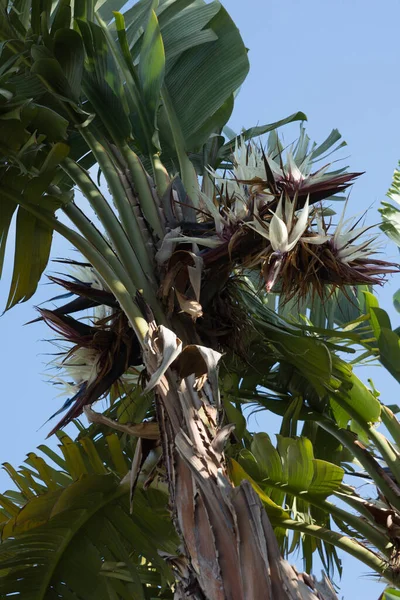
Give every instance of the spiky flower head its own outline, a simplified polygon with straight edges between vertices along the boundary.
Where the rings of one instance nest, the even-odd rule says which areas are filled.
[[[330,161],[321,167],[316,164],[340,137],[336,130],[319,146],[311,144],[302,126],[299,140],[284,152],[283,146],[275,131],[270,133],[266,148],[253,140],[246,142],[243,136],[236,139],[231,161],[231,170],[222,175],[210,170],[216,183],[225,199],[224,203],[235,217],[245,219],[251,216],[254,209],[263,215],[270,210],[274,210],[282,194],[293,200],[296,196],[298,209],[302,207],[308,197],[310,205],[343,192],[362,173],[348,173],[345,168],[333,171]],[[343,142],[336,149],[343,147]]]
[[[286,198],[282,195],[278,204],[277,208],[269,222],[264,221],[258,217],[246,225],[251,228],[269,241],[266,250],[260,253],[260,258],[269,265],[264,269],[267,274],[266,283],[266,288],[267,292],[271,291],[284,264],[287,259],[300,243],[305,244],[323,244],[328,239],[326,235],[322,233],[316,233],[311,230],[309,199],[307,198],[303,208],[297,211],[295,209],[296,199],[292,200],[286,196]]]
[[[261,267],[267,290],[279,293],[283,300],[317,293],[321,298],[335,287],[343,288],[348,285],[382,283],[386,274],[398,271],[398,266],[379,259],[375,254],[379,250],[372,235],[367,235],[368,228],[345,222],[343,214],[335,228],[332,221],[326,222],[324,215],[336,214],[323,202],[343,192],[360,173],[347,173],[345,169],[332,171],[332,164],[328,162],[321,168],[317,164],[341,137],[336,130],[319,146],[311,144],[302,127],[299,141],[285,151],[275,131],[271,134],[265,147],[253,141],[246,143],[243,138],[237,138],[232,157],[230,174],[212,173],[215,177],[219,212],[215,207],[215,198],[210,210],[220,242],[217,247],[203,250],[202,255],[205,269],[218,266],[222,270],[233,264],[247,268]]]
[[[254,141],[245,142],[244,137],[236,137],[230,161],[226,160],[218,171],[208,170],[215,183],[213,198],[202,194],[201,222],[192,224],[193,228],[180,224],[178,235],[168,240],[176,244],[165,261],[166,280],[175,284],[179,265],[184,263],[183,256],[183,244],[196,244],[193,255],[201,259],[202,269],[197,282],[196,300],[204,308],[215,293],[225,285],[233,270],[237,273],[242,269],[260,269],[268,292],[278,293],[284,302],[296,296],[300,298],[316,294],[323,299],[336,288],[345,290],[346,286],[381,284],[388,273],[398,272],[398,266],[379,259],[374,236],[368,235],[368,228],[344,221],[343,215],[335,226],[332,219],[326,221],[326,217],[337,214],[325,202],[333,197],[337,200],[360,173],[348,173],[345,168],[335,171],[326,156],[346,144],[339,142],[340,136],[336,130],[319,146],[311,144],[302,126],[299,141],[285,150],[276,133],[270,134],[266,147]],[[185,295],[190,276],[185,272]]]
[[[48,435],[50,435],[80,415],[85,405],[89,405],[108,393],[114,383],[121,380],[132,366],[141,365],[142,361],[138,341],[124,314],[120,309],[113,295],[102,284],[101,280],[90,266],[75,265],[73,279],[49,278],[54,282],[65,288],[75,298],[66,304],[54,310],[39,309],[41,317],[58,335],[56,342],[61,351],[49,365],[56,369],[56,375],[50,380],[68,394],[68,398],[62,407],[54,416],[67,409],[67,413]],[[94,308],[94,314],[88,323],[86,316],[76,318],[70,315]]]
[[[326,223],[322,211],[314,210],[308,213],[307,223],[304,214],[309,202],[306,202],[294,226],[290,226],[292,234],[288,236],[283,229],[283,224],[288,231],[288,225],[279,223],[279,230],[284,241],[278,247],[274,230],[278,231],[277,223],[280,216],[275,213],[270,222],[268,235],[271,243],[264,250],[262,269],[267,291],[274,290],[281,294],[284,301],[295,297],[299,299],[317,293],[322,299],[336,287],[343,288],[347,286],[381,284],[387,274],[397,272],[398,266],[379,259],[375,256],[380,247],[376,243],[376,236],[365,235],[371,226],[357,227],[358,222],[344,221],[344,210],[337,226],[333,228],[332,222]]]

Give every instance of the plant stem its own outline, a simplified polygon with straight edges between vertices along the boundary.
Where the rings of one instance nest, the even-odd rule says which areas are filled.
[[[275,526],[284,527],[294,531],[299,531],[317,538],[338,547],[359,560],[368,566],[374,571],[380,574],[389,581],[396,584],[396,578],[386,561],[381,558],[354,540],[323,527],[296,521],[290,519],[280,520],[275,522],[271,519]]]
[[[166,169],[162,163],[160,157],[158,153],[154,153],[152,157],[152,164],[154,177],[159,197],[161,198],[167,189],[170,183],[170,179],[168,173]]]
[[[64,212],[82,235],[98,252],[102,256],[106,259],[115,273],[123,283],[133,299],[137,292],[137,288],[132,280],[128,277],[126,272],[118,257],[98,230],[93,224],[75,204],[72,202],[62,207],[63,212]]]
[[[161,213],[155,201],[147,175],[137,155],[127,144],[122,144],[119,149],[127,163],[136,191],[140,199],[140,207],[146,219],[160,239],[162,240],[165,234],[164,225],[161,220]]]
[[[104,175],[114,202],[120,216],[121,222],[131,245],[134,249],[136,253],[144,273],[152,273],[153,266],[146,250],[146,241],[143,236],[138,222],[130,204],[113,163],[102,144],[96,138],[87,128],[79,128],[79,130],[92,152]]]
[[[266,479],[265,484],[270,487],[274,488],[306,501],[310,504],[321,509],[328,514],[331,514],[349,525],[356,531],[362,535],[385,555],[390,555],[390,551],[387,547],[389,543],[383,532],[380,531],[368,523],[362,520],[359,516],[349,512],[339,507],[323,498],[318,498],[318,496],[304,492],[301,493],[285,483],[286,484],[278,484]]]
[[[371,426],[351,407],[337,394],[335,397],[336,402],[341,406],[362,429],[380,452],[382,457],[390,468],[397,481],[400,481],[400,463],[398,454],[387,439],[379,432],[375,428]],[[398,501],[400,502],[400,488]]]
[[[400,447],[400,424],[395,414],[386,406],[382,404],[381,409],[381,414],[382,420],[385,426],[391,435],[395,443]]]
[[[167,87],[164,84],[161,91],[162,100],[166,111],[174,142],[179,162],[181,178],[186,191],[195,208],[199,208],[199,195],[200,189],[196,172],[193,165],[188,157],[185,147],[185,143],[180,124],[175,112]]]
[[[143,276],[143,272],[134,250],[133,250],[119,221],[106,200],[85,170],[72,160],[68,158],[60,165],[63,169],[75,183],[93,208],[105,230],[108,234],[113,245],[129,275],[137,288],[140,287],[139,283]]]
[[[321,427],[330,433],[354,455],[387,499],[400,511],[400,499],[398,495],[394,493],[391,487],[382,475],[378,473],[374,465],[371,460],[372,457],[368,457],[363,449],[357,442],[355,436],[348,431],[339,427],[328,419],[320,415],[320,417],[317,421]]]
[[[123,266],[111,249],[111,256],[112,267],[114,271],[130,292],[133,299],[138,291],[142,292],[145,299],[153,311],[159,323],[164,323],[164,315],[154,292],[144,273],[137,287],[128,275]],[[105,256],[104,239],[87,217],[84,214],[74,203],[70,203],[62,209],[87,240],[89,240],[102,255]],[[106,256],[110,256],[109,251]],[[110,247],[106,244],[109,249]]]
[[[337,491],[333,492],[336,497],[346,503],[353,508],[371,522],[375,524],[375,520],[370,512],[365,508],[364,503],[365,502],[363,498],[357,495],[355,495],[353,487],[342,483],[341,487]]]
[[[61,166],[64,170],[78,186],[98,216],[102,224],[109,235],[112,242],[125,269],[136,289],[143,289],[143,294],[145,299],[154,311],[160,313],[158,302],[153,289],[144,273],[134,250],[130,244],[120,223],[104,197],[86,172],[72,160],[67,158]],[[82,232],[81,226],[85,226],[82,219],[75,210],[74,216],[79,219],[80,225],[76,224]],[[72,210],[71,205],[67,205],[67,210]],[[84,230],[88,231],[87,226]]]
[[[152,140],[155,129],[155,125],[150,123],[149,119],[146,112],[135,67],[130,52],[126,34],[124,17],[121,15],[116,16],[116,22],[121,25],[117,27],[119,42],[119,49],[107,26],[98,13],[96,13],[96,17],[100,26],[102,27],[112,53],[126,81],[126,92],[128,100],[134,108],[144,134],[144,139],[147,152],[152,164],[154,178],[159,196],[162,196],[169,184],[169,176],[161,161],[158,153]],[[154,229],[161,240],[164,236],[164,232],[160,236],[161,230],[158,232],[158,223],[161,216],[152,214],[151,208],[146,217]],[[135,172],[131,171],[132,178]],[[135,180],[135,185],[140,182]]]
[[[46,214],[37,207],[3,188],[2,192],[5,196],[14,201],[47,225],[56,231],[71,243],[82,253],[98,272],[104,280],[116,298],[135,332],[142,347],[144,346],[144,341],[148,328],[147,323],[124,283],[110,266],[111,259],[115,256],[110,248],[102,237],[98,234],[108,249],[105,255],[101,253],[85,238],[59,221],[53,216],[48,213]],[[115,260],[111,261],[115,264]]]
[[[366,508],[364,504],[365,500],[356,496],[349,495],[344,491],[339,490],[333,494],[340,500],[344,502],[350,506],[371,523],[372,523],[375,528],[375,525],[377,529],[383,532],[379,535],[386,535],[384,529],[378,525],[376,525],[376,522],[371,512]]]
[[[382,530],[380,531],[356,515],[345,510],[326,500],[318,503],[314,501],[308,500],[317,507],[318,507],[337,517],[345,522],[363,536],[385,555],[389,558],[391,553],[390,547],[390,542]]]
[[[370,431],[369,436],[371,440],[375,445],[380,452],[385,461],[389,467],[396,480],[396,481],[400,482],[400,464],[399,455],[390,442],[386,437],[374,428],[370,426]],[[400,488],[399,493],[400,495]]]

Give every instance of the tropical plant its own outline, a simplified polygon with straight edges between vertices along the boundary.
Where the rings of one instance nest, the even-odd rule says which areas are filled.
[[[291,567],[280,557],[302,547],[306,569],[312,571],[313,552],[318,551],[329,574],[341,566],[335,548],[351,553],[396,587],[398,582],[397,524],[400,510],[397,418],[357,377],[344,352],[358,360],[379,359],[392,373],[397,363],[384,341],[398,335],[368,289],[398,267],[377,258],[375,241],[366,227],[336,219],[331,204],[360,174],[333,170],[326,156],[344,145],[335,129],[321,145],[311,144],[302,124],[298,142],[285,151],[275,129],[306,117],[302,113],[236,134],[227,127],[237,91],[248,71],[247,53],[236,27],[220,3],[197,0],[139,1],[122,13],[123,1],[84,2],[15,0],[1,3],[0,110],[1,179],[0,258],[3,263],[8,232],[16,212],[14,268],[6,309],[32,297],[49,258],[53,231],[60,233],[82,254],[82,260],[66,261],[72,271],[50,279],[64,289],[57,309],[40,309],[40,316],[57,334],[51,381],[69,396],[59,412],[67,411],[50,433],[59,435],[63,457],[41,446],[53,465],[32,453],[19,471],[6,467],[18,489],[1,496],[0,590],[4,597],[38,598],[155,598],[236,599],[336,597],[327,579],[321,584]],[[266,434],[252,434],[245,423],[246,405],[275,412],[284,418],[276,449]],[[342,480],[355,458],[379,488],[379,501],[364,498]],[[81,430],[74,442],[59,430],[73,420]],[[111,405],[104,415],[94,412],[91,405],[106,395]],[[392,445],[374,426],[382,419],[393,437]],[[83,411],[92,424],[86,429],[78,420]],[[326,500],[333,495],[351,508]],[[388,475],[376,458],[384,460],[392,475]],[[257,138],[270,131],[266,144]],[[299,438],[298,421],[305,421]]]
[[[381,228],[389,238],[400,248],[400,210],[398,206],[400,202],[400,171],[398,167],[394,172],[392,184],[387,193],[388,198],[391,202],[383,201],[380,210],[382,221]],[[395,308],[399,313],[400,309],[400,296],[399,292],[396,292],[393,299]]]

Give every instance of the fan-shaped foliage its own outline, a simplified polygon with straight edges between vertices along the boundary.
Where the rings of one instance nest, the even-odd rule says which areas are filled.
[[[178,545],[169,516],[165,491],[154,489],[136,489],[130,513],[129,470],[131,455],[128,441],[125,449],[115,432],[95,438],[85,432],[74,442],[65,434],[59,434],[63,458],[46,447],[40,447],[45,457],[30,453],[25,464],[16,471],[8,464],[4,465],[19,492],[9,491],[1,496],[0,593],[2,597],[19,597],[24,599],[71,598],[87,599],[94,595],[98,598],[148,598],[155,597],[172,598],[170,587],[175,578],[159,553],[176,554]],[[121,568],[129,574],[128,578],[120,576]]]

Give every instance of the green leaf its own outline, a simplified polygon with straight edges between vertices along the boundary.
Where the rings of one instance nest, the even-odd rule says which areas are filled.
[[[85,451],[88,456],[91,466],[96,473],[102,473],[106,474],[107,470],[100,457],[97,451],[94,443],[89,436],[79,438],[79,444],[83,447]]]
[[[380,420],[381,407],[380,403],[374,395],[354,373],[351,373],[351,375],[346,377],[346,382],[350,387],[345,391],[339,391],[332,395],[333,401],[337,396],[343,404],[349,406],[353,411],[357,413],[360,418],[367,423],[376,423]]]
[[[108,435],[107,434],[106,438],[110,454],[112,458],[113,464],[118,473],[122,476],[125,476],[128,471],[128,467],[126,463],[125,458],[121,450],[121,448],[117,434],[112,433]]]
[[[223,400],[224,409],[226,414],[228,423],[235,424],[235,428],[234,435],[241,440],[246,430],[246,420],[242,413],[235,407],[231,400],[235,400],[229,396],[224,395]]]
[[[0,131],[0,140],[1,146],[9,151],[17,151],[29,140],[29,135],[20,119],[5,119],[3,114],[0,120],[1,124]]]
[[[68,470],[71,474],[74,479],[77,479],[88,472],[86,467],[80,450],[78,444],[73,442],[69,436],[63,432],[58,432],[58,436],[62,444],[61,446],[61,450],[64,456]]]
[[[68,156],[70,148],[66,143],[58,142],[52,146],[43,163],[40,170],[40,174],[46,173],[50,171],[52,176],[57,166]]]
[[[200,174],[203,174],[205,169],[212,163],[215,164],[215,163],[209,150],[210,143],[205,145],[210,135],[210,131],[217,133],[229,119],[232,113],[234,106],[234,98],[232,94],[220,108],[196,131],[186,140],[186,147],[191,149],[194,151],[201,149],[200,157],[201,165]],[[196,159],[191,155],[192,163]],[[215,138],[211,138],[211,144]]]
[[[238,135],[231,139],[221,148],[219,154],[220,158],[228,158],[230,154],[234,151],[235,145],[242,137],[246,141],[272,131],[280,127],[293,122],[307,120],[306,115],[302,112],[297,112],[286,118],[270,124],[252,127],[243,131]]]
[[[50,468],[42,458],[38,456],[34,453],[29,453],[27,458],[25,462],[34,468],[36,472],[35,475],[40,478],[44,485],[51,491],[55,491],[57,488],[57,483],[54,478],[52,474],[52,470]]]
[[[50,34],[52,38],[56,32],[60,29],[68,29],[71,24],[71,13],[70,0],[58,0],[54,15]]]
[[[65,75],[59,62],[53,58],[40,58],[33,63],[31,70],[31,72],[43,78],[51,88],[54,93],[61,98],[64,98],[70,100],[74,100],[74,95],[70,85]]]
[[[282,462],[279,454],[271,442],[271,441],[267,433],[260,433],[254,434],[251,449],[258,463],[264,478],[270,479],[273,481],[284,481]]]
[[[66,139],[67,135],[68,122],[64,117],[48,107],[31,103],[24,107],[22,114],[23,120],[27,122],[26,126],[29,131],[38,134],[42,134],[46,136],[47,141],[51,142],[55,142]]]
[[[400,590],[399,590],[392,588],[386,588],[380,600],[396,600],[400,598]]]
[[[341,467],[326,461],[319,459],[313,459],[313,465],[314,469],[313,478],[308,490],[311,495],[319,495],[326,497],[339,489],[343,479],[344,471]]]
[[[384,367],[400,382],[400,339],[397,333],[392,330],[390,319],[386,312],[379,307],[377,298],[368,292],[365,292],[367,310],[370,316],[370,322],[376,338],[380,355],[380,360]]]
[[[291,488],[300,491],[307,491],[313,478],[313,454],[312,445],[309,439],[304,437],[298,439],[284,438],[279,435],[277,436],[278,448],[282,460],[284,477],[290,484]]]
[[[251,464],[252,458],[255,463],[251,468],[253,473],[259,472],[259,483],[263,482],[268,486],[283,490],[287,486],[291,493],[301,494],[305,492],[311,495],[317,495],[325,498],[340,487],[344,473],[342,468],[326,461],[314,458],[313,448],[310,440],[306,437],[292,438],[277,435],[278,450],[275,449],[266,433],[254,434],[251,447],[252,453],[247,452],[245,456],[246,464]]]
[[[80,20],[78,23],[82,36],[87,56],[87,61],[83,84],[83,89],[90,102],[101,121],[103,127],[107,129],[115,141],[126,142],[131,136],[131,127],[127,112],[127,104],[125,92],[119,77],[119,72],[112,54],[108,47],[107,40],[103,30],[96,24]]]
[[[400,312],[400,290],[399,290],[393,294],[393,303],[395,308],[397,312]]]
[[[400,162],[399,160],[398,168],[394,171],[392,184],[390,188],[387,193],[387,195],[391,200],[396,202],[400,204]]]
[[[138,487],[133,498],[133,515],[130,515],[129,485],[121,483],[121,478],[109,472],[113,462],[102,435],[93,439],[88,434],[78,443],[63,435],[63,445],[68,455],[66,463],[59,459],[63,465],[70,465],[72,472],[59,484],[52,475],[53,469],[41,458],[31,453],[28,460],[34,476],[44,482],[44,486],[32,487],[32,478],[23,468],[17,473],[8,465],[8,470],[13,478],[24,491],[27,501],[19,494],[11,492],[10,497],[0,495],[0,503],[5,509],[0,515],[2,542],[0,546],[0,597],[11,595],[22,600],[44,600],[54,596],[68,600],[74,598],[90,598],[95,594],[98,600],[109,600],[109,591],[101,575],[106,561],[115,561],[119,566],[123,565],[129,577],[120,579],[117,588],[119,598],[159,597],[160,589],[169,589],[174,580],[171,570],[158,551],[174,554],[178,544],[167,508],[167,496],[159,490],[150,489],[144,494]],[[88,459],[92,473],[82,473],[82,466]],[[122,454],[123,448],[115,435],[114,439]],[[144,588],[149,595],[142,595]],[[53,459],[55,453],[48,451]]]
[[[312,159],[314,160],[325,153],[328,150],[338,141],[341,139],[341,134],[337,129],[333,129],[330,134],[325,141],[313,150],[312,155]],[[345,141],[342,145],[346,145]]]
[[[72,96],[76,102],[78,101],[80,94],[84,60],[84,49],[81,36],[75,31],[71,29],[59,29],[54,36],[54,54],[59,63],[71,89]]]
[[[225,9],[215,1],[207,5],[202,3],[189,8],[181,13],[180,17],[173,20],[168,28],[161,29],[166,48],[166,55],[168,60],[168,44],[201,29],[201,22],[214,32],[218,39],[189,49],[182,53],[168,72],[165,83],[185,139],[190,140],[195,133],[206,125],[214,115],[241,84],[248,72],[248,63],[246,50],[238,31]],[[214,123],[208,125],[209,134],[213,131]],[[186,145],[186,150],[193,149]]]
[[[380,207],[379,211],[382,217],[382,222],[380,226],[382,230],[396,245],[400,247],[400,209],[386,202],[382,202],[381,209]]]
[[[230,458],[229,463],[230,476],[233,482],[237,487],[241,481],[245,480],[249,481],[263,503],[268,515],[275,518],[279,518],[283,519],[290,518],[288,513],[281,507],[274,502],[268,497],[257,483],[250,477],[236,460]]]
[[[188,35],[178,38],[169,44],[167,48],[168,54],[168,60],[170,61],[185,51],[196,46],[202,45],[202,44],[216,41],[218,38],[215,32],[211,29],[204,30],[198,31],[192,35]],[[170,65],[167,64],[167,70]]]
[[[386,329],[382,329],[378,341],[380,353],[380,359],[382,363],[395,378],[400,382],[400,339],[398,334],[393,331]]]
[[[8,474],[15,484],[20,490],[22,494],[26,501],[27,500],[35,496],[31,490],[29,485],[24,477],[17,473],[17,471],[7,462],[2,465]]]
[[[9,230],[14,213],[17,208],[17,204],[11,200],[3,196],[0,201],[1,201],[0,222],[0,277],[3,269],[4,258]]]
[[[150,121],[156,128],[156,114],[160,100],[160,93],[164,78],[165,70],[165,58],[164,47],[157,18],[155,12],[151,11],[143,39],[141,48],[139,64],[139,77],[143,94],[144,102],[148,112]]]
[[[14,266],[10,290],[6,305],[6,311],[16,304],[27,300],[32,297],[36,290],[41,276],[48,263],[49,258],[53,232],[49,227],[40,220],[20,207],[17,216]]]

